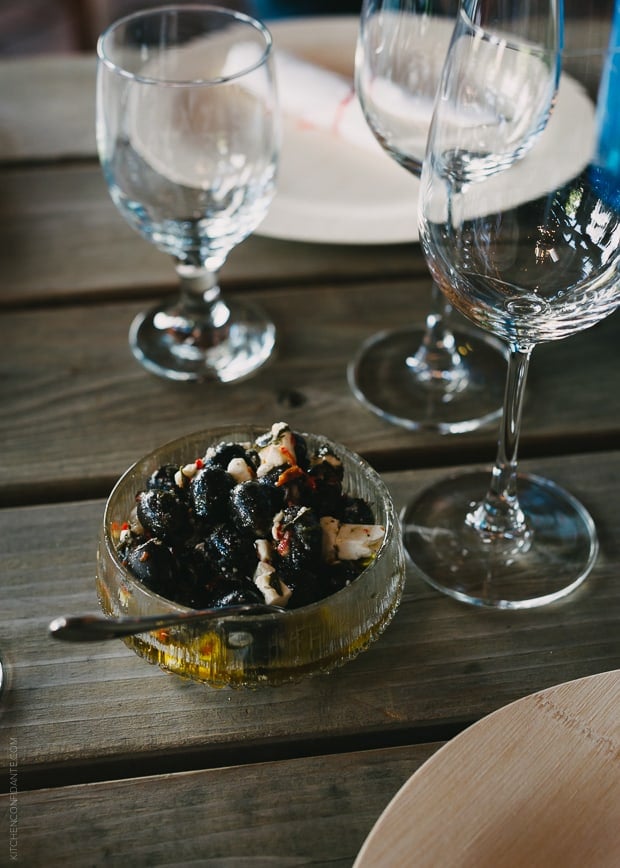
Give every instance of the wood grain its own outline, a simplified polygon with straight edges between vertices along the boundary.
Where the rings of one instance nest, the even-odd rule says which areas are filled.
[[[5,59],[0,66],[0,88],[3,98],[0,108],[0,161],[49,160],[72,157],[92,157],[96,154],[95,133],[95,84],[96,60],[94,54],[67,58],[63,55]]]
[[[181,865],[290,866],[315,865],[350,866],[373,822],[400,786],[440,745],[429,745],[255,764],[181,774],[19,793],[18,860],[28,865],[65,866],[121,865],[146,866],[169,864]],[[8,794],[0,795],[3,816],[8,815]]]
[[[95,162],[84,164],[5,169],[2,175],[3,194],[0,200],[0,228],[3,238],[0,250],[0,305],[19,305],[87,298],[159,297],[162,291],[175,288],[176,279],[170,258],[157,250],[128,226],[110,200],[100,167]],[[249,287],[288,283],[398,275],[423,275],[427,272],[416,245],[389,245],[385,247],[334,245],[310,245],[289,241],[278,241],[253,235],[232,252],[222,273],[224,283]]]
[[[479,611],[437,594],[410,571],[404,600],[392,624],[370,650],[337,672],[283,688],[251,691],[215,690],[168,676],[138,658],[120,642],[73,646],[48,639],[46,624],[56,615],[95,610],[94,571],[96,536],[104,505],[99,501],[4,510],[0,567],[1,653],[8,672],[0,719],[0,744],[17,737],[23,755],[21,775],[38,784],[57,785],[63,780],[94,780],[121,774],[130,757],[144,773],[255,760],[266,754],[274,758],[345,749],[375,747],[445,737],[445,727],[459,728],[513,700],[543,687],[620,666],[620,588],[616,580],[620,566],[620,543],[617,536],[619,454],[536,461],[529,469],[549,474],[583,500],[600,528],[601,555],[591,576],[577,592],[561,602],[528,612]],[[386,475],[398,507],[439,473],[418,471]]]
[[[0,470],[0,500],[10,504],[71,497],[103,496],[126,467],[153,447],[188,432],[236,421],[270,424],[281,417],[300,430],[319,431],[368,456],[380,469],[462,462],[471,458],[493,460],[497,426],[468,435],[442,439],[431,433],[413,434],[379,420],[356,401],[346,381],[346,367],[364,339],[378,329],[397,326],[404,318],[424,316],[428,285],[425,278],[412,294],[410,282],[356,284],[336,289],[334,284],[259,292],[258,299],[277,324],[278,344],[275,360],[247,382],[227,386],[170,384],[146,373],[131,356],[127,340],[128,325],[142,305],[114,303],[6,312],[0,320],[0,405],[0,441],[4,446]],[[619,320],[616,316],[570,340],[542,347],[534,354],[524,416],[522,453],[588,450],[617,445],[620,425],[620,372],[616,363]]]
[[[57,615],[97,609],[94,581],[95,546],[105,498],[118,475],[143,452],[188,431],[235,421],[265,423],[284,418],[298,429],[322,432],[366,455],[385,476],[399,507],[448,467],[493,459],[496,428],[453,438],[401,431],[376,418],[355,400],[347,384],[346,366],[363,341],[376,331],[423,319],[428,309],[430,280],[418,245],[366,246],[309,245],[252,237],[235,249],[221,276],[225,292],[254,295],[276,321],[279,347],[272,363],[245,384],[184,387],[150,377],[131,357],[126,338],[132,316],[176,285],[171,262],[127,227],[109,199],[94,149],[94,57],[28,59],[0,64],[0,308],[0,652],[7,674],[0,707],[0,770],[7,781],[12,745],[17,747],[19,778],[19,859],[27,864],[311,864],[350,865],[376,818],[398,788],[443,741],[485,715],[536,690],[620,666],[620,540],[616,523],[620,508],[618,315],[582,335],[536,350],[531,370],[521,451],[528,469],[551,476],[585,502],[599,529],[601,553],[592,575],[578,591],[561,602],[530,612],[480,612],[435,593],[410,568],[403,602],[390,628],[372,648],[336,673],[279,689],[247,691],[214,690],[169,676],[139,659],[121,643],[70,646],[49,639],[46,625]],[[11,805],[7,791],[1,797],[5,820]]]

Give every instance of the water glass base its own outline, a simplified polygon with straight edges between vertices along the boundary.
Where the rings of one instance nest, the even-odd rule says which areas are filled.
[[[260,309],[249,303],[234,300],[220,305],[223,313],[222,322],[214,323],[196,314],[189,315],[174,302],[137,316],[130,327],[129,341],[132,352],[139,362],[150,371],[164,378],[177,381],[207,381],[234,382],[250,376],[270,358],[275,345],[275,326],[265,316]]]

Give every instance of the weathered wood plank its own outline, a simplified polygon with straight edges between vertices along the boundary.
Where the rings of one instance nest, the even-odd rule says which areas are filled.
[[[82,56],[46,56],[6,59],[0,65],[0,92],[4,95],[0,107],[0,161],[50,160],[74,157],[92,157],[96,154],[95,133],[95,88],[96,60],[94,54]]]
[[[466,724],[517,698],[550,685],[620,666],[620,585],[620,543],[616,528],[620,505],[620,453],[527,462],[529,468],[549,475],[571,490],[590,509],[600,530],[601,554],[589,581],[564,601],[528,612],[495,612],[464,606],[435,592],[410,570],[404,600],[392,624],[370,650],[335,673],[281,688],[251,691],[215,690],[166,675],[138,658],[120,642],[86,645],[63,644],[46,637],[47,624],[56,615],[95,610],[94,567],[97,529],[103,510],[102,501],[3,510],[0,555],[0,651],[8,672],[0,719],[0,745],[16,737],[21,748],[21,771],[39,781],[44,763],[57,784],[65,774],[88,780],[110,776],[129,756],[142,770],[159,771],[260,759],[402,743],[442,737],[442,729]],[[386,475],[398,507],[441,471],[419,471]]]
[[[0,499],[9,504],[78,496],[104,496],[114,479],[134,460],[157,445],[189,431],[237,421],[266,423],[283,418],[299,429],[321,432],[371,457],[380,467],[461,462],[472,456],[493,459],[496,425],[482,432],[445,439],[429,433],[412,434],[381,421],[358,403],[347,385],[346,366],[364,339],[375,331],[424,315],[429,286],[427,278],[416,282],[361,284],[335,290],[330,286],[258,293],[262,304],[273,317],[278,330],[278,352],[274,361],[251,379],[239,384],[194,386],[167,383],[146,373],[131,356],[127,341],[128,325],[139,307],[136,303],[93,305],[5,313],[0,321],[0,440],[4,448],[0,464]],[[620,421],[620,373],[616,363],[619,320],[617,316],[570,340],[539,348],[534,354],[523,428],[523,452],[587,451],[616,443]]]
[[[128,226],[111,201],[99,166],[94,163],[53,167],[3,169],[1,177],[3,194],[0,200],[0,231],[3,240],[0,249],[0,305],[31,304],[35,302],[61,300],[98,294],[123,298],[128,294],[155,297],[163,290],[175,286],[176,279],[171,260],[141,237]],[[305,282],[312,280],[416,274],[425,274],[425,266],[417,245],[355,246],[323,244],[315,245],[269,239],[253,235],[232,252],[221,276],[228,282],[252,286],[286,280]]]
[[[426,745],[230,767],[221,769],[19,793],[15,846],[20,862],[31,864],[86,866],[108,864],[140,866],[171,864],[221,865],[234,862],[235,866],[313,865],[350,866],[376,819],[408,777],[441,745]],[[0,802],[8,831],[9,795],[2,793]]]

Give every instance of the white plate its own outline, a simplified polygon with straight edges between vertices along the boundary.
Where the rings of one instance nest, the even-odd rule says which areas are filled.
[[[351,144],[338,136],[285,119],[278,188],[268,215],[255,232],[270,237],[320,243],[381,244],[413,242],[418,240],[417,211],[419,180],[377,148],[376,152]],[[540,195],[567,180],[587,165],[591,156],[594,130],[594,106],[578,83],[564,75],[553,114],[544,132],[537,141],[535,158],[530,155],[513,167],[515,205],[530,196]],[[352,79],[359,18],[354,16],[286,20],[270,24],[275,48]],[[506,204],[504,185],[499,186],[500,201],[493,199],[495,188],[492,183],[485,186],[482,204],[485,213]],[[573,136],[575,117],[580,117],[581,135]]]
[[[417,209],[419,181],[380,150],[375,156],[329,134],[285,121],[277,193],[267,216],[255,233],[269,237],[309,242],[351,244],[382,244],[412,242],[418,240]],[[353,78],[355,46],[359,24],[358,16],[300,18],[269,23],[276,51],[280,49],[330,70]]]

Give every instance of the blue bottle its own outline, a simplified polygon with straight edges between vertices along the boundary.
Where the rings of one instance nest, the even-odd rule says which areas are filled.
[[[595,186],[604,201],[615,210],[620,210],[620,0],[615,0],[614,13],[611,30],[608,54],[599,89],[596,122],[597,136],[597,148],[592,169]]]

